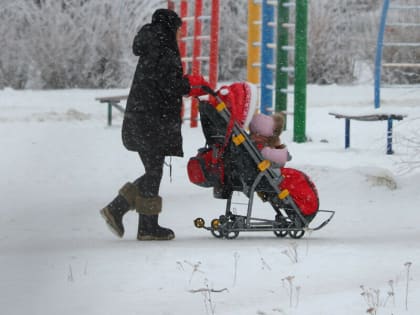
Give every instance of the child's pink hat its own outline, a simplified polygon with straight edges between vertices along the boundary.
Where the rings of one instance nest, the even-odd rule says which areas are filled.
[[[274,121],[272,117],[273,116],[269,116],[262,114],[255,114],[252,119],[250,123],[249,128],[252,133],[256,133],[263,136],[269,137],[273,135],[274,125]]]

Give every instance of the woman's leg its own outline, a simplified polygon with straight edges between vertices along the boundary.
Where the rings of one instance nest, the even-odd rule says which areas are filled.
[[[161,180],[162,179],[164,162],[165,157],[160,154],[155,154],[151,152],[144,153],[138,153],[141,159],[145,169],[145,174],[133,182],[138,187],[139,194],[145,197],[154,197],[158,196]]]
[[[165,157],[160,154],[153,154],[152,152],[140,153],[139,154],[145,169],[145,174],[133,183],[138,187],[139,195],[136,199],[136,209],[139,214],[139,222],[137,240],[170,240],[176,236],[172,230],[159,226],[158,221],[158,217],[162,207],[162,200],[159,194],[159,190],[163,172],[164,161]]]

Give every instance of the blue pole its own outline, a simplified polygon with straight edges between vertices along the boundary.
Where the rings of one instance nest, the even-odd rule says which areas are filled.
[[[381,69],[383,50],[383,42],[386,24],[387,14],[389,7],[389,0],[384,0],[381,18],[378,36],[377,41],[377,45],[375,65],[375,73],[374,96],[374,104],[375,108],[380,108],[380,97],[381,75]]]
[[[261,113],[266,114],[272,114],[273,106],[274,82],[274,75],[273,70],[271,67],[274,63],[274,49],[273,44],[275,44],[274,37],[274,25],[269,24],[274,22],[274,7],[268,0],[264,0],[262,6],[262,35],[261,58]]]

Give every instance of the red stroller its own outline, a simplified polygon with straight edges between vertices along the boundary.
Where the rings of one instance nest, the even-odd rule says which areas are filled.
[[[335,212],[328,210],[319,210],[319,202],[316,187],[304,173],[294,169],[277,167],[263,157],[249,136],[245,129],[255,109],[251,108],[251,94],[250,85],[243,83],[236,83],[230,86],[230,92],[226,95],[223,88],[216,92],[205,86],[200,88],[209,94],[211,101],[199,101],[199,108],[202,127],[206,140],[206,146],[199,149],[197,155],[189,160],[187,169],[190,181],[202,187],[212,187],[214,197],[227,200],[225,213],[218,218],[212,220],[208,227],[202,218],[195,219],[194,223],[197,228],[203,228],[210,231],[215,237],[220,238],[235,239],[240,232],[257,231],[272,231],[278,237],[284,237],[288,235],[293,238],[301,238],[308,231],[314,231],[323,228],[334,216]],[[265,202],[270,203],[275,212],[274,219],[269,219],[252,217],[253,201],[255,193]],[[248,198],[247,212],[245,216],[232,213],[232,196],[234,191],[243,192]],[[310,228],[309,224],[319,212],[329,213],[328,218],[316,227]]]

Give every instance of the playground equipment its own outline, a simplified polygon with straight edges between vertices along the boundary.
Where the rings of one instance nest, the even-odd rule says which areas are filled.
[[[377,42],[377,46],[375,67],[374,102],[375,108],[380,108],[380,93],[382,82],[382,70],[391,71],[400,71],[405,70],[405,74],[420,70],[420,63],[418,51],[415,54],[414,50],[420,48],[420,41],[409,34],[419,34],[411,31],[414,28],[420,28],[420,1],[417,0],[417,4],[409,3],[401,1],[384,0]],[[383,61],[384,52],[385,48],[387,53],[391,49],[394,51],[390,60]]]
[[[211,0],[210,12],[205,15],[203,13],[203,0],[187,1],[189,0],[168,0],[168,8],[178,12],[183,21],[181,31],[180,50],[184,71],[194,74],[200,74],[204,73],[207,77],[211,87],[215,88],[217,83],[218,73],[218,50],[219,28],[219,0]],[[198,102],[194,99],[191,105],[191,114],[190,127],[197,127],[198,123]],[[210,34],[202,34],[205,22],[209,25],[210,30]],[[205,42],[207,42],[208,49],[206,49],[207,55],[203,55]],[[188,13],[192,3],[194,6],[194,10],[193,14]],[[202,66],[205,61],[208,66]]]
[[[294,142],[306,142],[306,80],[307,58],[307,34],[308,4],[307,0],[297,0],[293,3],[289,0],[281,0],[275,1],[265,0],[261,1],[249,0],[248,5],[248,23],[250,30],[248,41],[248,81],[255,83],[260,83],[261,93],[261,112],[266,114],[272,112],[287,111],[287,94],[294,94]],[[294,45],[289,44],[290,31],[294,31],[295,39]],[[290,52],[294,52],[294,65],[289,65],[289,56]],[[289,82],[290,78],[294,78],[294,88],[289,90]],[[295,23],[288,22],[295,8]],[[260,81],[256,80],[256,68],[260,68]],[[259,53],[261,53],[260,63],[257,62]],[[275,35],[275,26],[277,30],[277,39]],[[260,36],[257,35],[259,24]],[[260,43],[256,38],[261,38]],[[261,47],[260,52],[256,47]]]

